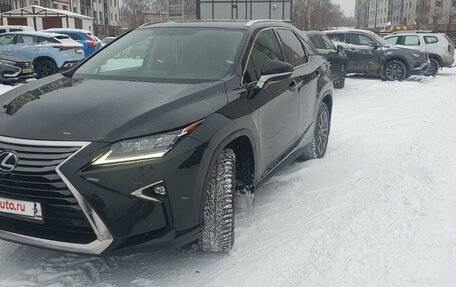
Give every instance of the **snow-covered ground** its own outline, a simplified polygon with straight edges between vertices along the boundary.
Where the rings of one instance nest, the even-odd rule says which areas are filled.
[[[295,163],[279,173],[257,191],[255,207],[236,216],[236,246],[230,254],[207,254],[199,252],[196,247],[176,250],[153,250],[139,254],[106,258],[90,258],[43,250],[0,241],[0,286],[209,286],[382,286],[438,286],[456,286],[456,137],[456,70],[445,69],[435,78],[413,78],[403,82],[392,83],[362,78],[349,78],[345,89],[336,91],[331,139],[325,159]]]

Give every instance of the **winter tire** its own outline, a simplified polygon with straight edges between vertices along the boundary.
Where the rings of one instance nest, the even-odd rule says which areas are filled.
[[[305,147],[303,153],[299,156],[298,160],[307,160],[312,159],[323,158],[326,152],[330,131],[330,113],[328,107],[323,101],[320,106],[315,127],[314,138],[312,142]]]
[[[209,181],[207,189],[205,202],[203,208],[203,218],[204,222],[202,235],[199,241],[199,246],[203,251],[216,252],[227,252],[233,247],[234,241],[234,211],[233,198],[235,186],[236,160],[234,151],[230,149],[225,149],[218,157],[214,166],[209,173]]]
[[[405,65],[401,62],[396,60],[392,60],[394,61],[387,62],[384,67],[384,79],[388,81],[401,81],[405,79],[407,75],[407,69]]]
[[[427,76],[435,76],[438,72],[440,69],[440,65],[439,61],[433,58],[431,58],[430,61],[430,66],[429,68],[424,75]]]
[[[36,76],[38,79],[43,78],[50,75],[54,74],[57,72],[57,68],[56,66],[51,60],[47,59],[41,59],[43,60],[38,60],[35,65],[35,68]]]

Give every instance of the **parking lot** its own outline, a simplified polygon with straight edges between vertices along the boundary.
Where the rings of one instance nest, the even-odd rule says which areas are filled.
[[[132,255],[101,258],[79,256],[33,248],[0,241],[0,286],[286,286],[454,286],[456,275],[453,270],[456,263],[456,167],[456,122],[453,117],[456,106],[456,69],[444,69],[435,77],[412,77],[402,82],[385,82],[380,80],[354,77],[348,78],[344,89],[335,91],[332,131],[327,154],[324,159],[305,162],[296,162],[271,179],[257,191],[255,206],[236,215],[236,242],[230,254],[204,254],[195,246],[174,250],[162,249]],[[0,91],[10,88],[2,85]]]

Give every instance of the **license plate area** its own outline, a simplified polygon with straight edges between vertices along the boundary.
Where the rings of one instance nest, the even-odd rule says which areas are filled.
[[[0,216],[8,217],[10,218],[27,220],[28,221],[43,222],[43,220],[41,204],[37,202],[32,202],[13,199],[1,198],[0,196]]]
[[[23,74],[28,74],[33,73],[33,69],[31,68],[23,68],[22,71]]]

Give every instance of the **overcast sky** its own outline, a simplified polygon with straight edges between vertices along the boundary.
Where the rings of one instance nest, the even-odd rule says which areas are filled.
[[[332,0],[333,3],[338,4],[341,6],[346,16],[354,16],[355,14],[355,0]]]

